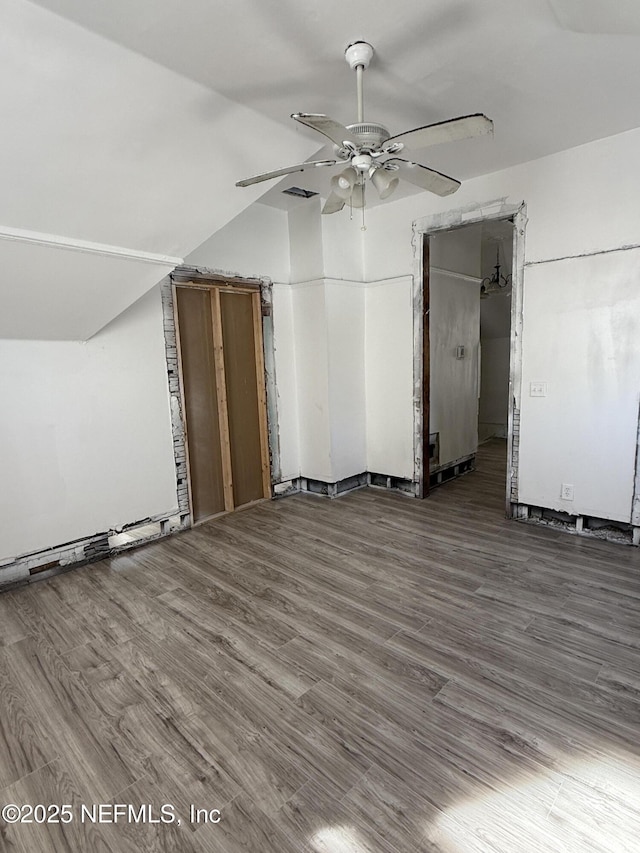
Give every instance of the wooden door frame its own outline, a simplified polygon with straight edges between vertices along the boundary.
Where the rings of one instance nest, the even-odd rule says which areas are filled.
[[[262,470],[263,499],[272,497],[273,477],[278,478],[280,470],[278,432],[277,423],[272,423],[273,417],[277,417],[277,407],[269,403],[276,398],[274,361],[274,352],[265,352],[268,340],[273,351],[272,309],[272,283],[268,280],[231,277],[187,267],[176,268],[170,276],[175,327],[179,390],[186,465],[190,523],[194,526],[193,501],[191,483],[191,471],[188,446],[184,383],[180,342],[178,307],[176,292],[178,287],[187,287],[212,292],[212,323],[220,344],[214,351],[214,359],[218,382],[218,409],[225,415],[221,419],[221,441],[228,440],[228,420],[226,410],[226,387],[224,379],[224,364],[221,351],[222,335],[220,312],[220,293],[225,291],[251,294],[254,320],[254,336]],[[226,512],[234,509],[231,487],[231,474],[228,468],[228,455],[223,451],[222,456],[225,478],[224,499]]]
[[[422,476],[419,482],[418,497],[423,498],[428,496],[430,489],[430,479],[429,475],[430,463],[430,313],[430,255],[429,234],[423,232],[422,239],[422,302],[421,306],[422,324],[422,380],[421,387],[422,409]]]
[[[524,268],[524,242],[527,219],[525,203],[513,204],[500,201],[445,212],[415,220],[413,226],[414,261],[413,266],[414,412],[414,476],[416,496],[423,497],[428,494],[429,466],[429,394],[425,387],[425,376],[428,384],[428,372],[426,367],[425,340],[428,344],[428,325],[425,321],[425,311],[429,311],[428,294],[425,302],[425,281],[428,288],[429,272],[428,236],[439,232],[455,230],[464,226],[492,220],[513,220],[513,256],[511,322],[511,344],[509,378],[507,466],[505,506],[507,518],[521,517],[524,513],[518,502],[520,412],[522,391],[522,347]]]

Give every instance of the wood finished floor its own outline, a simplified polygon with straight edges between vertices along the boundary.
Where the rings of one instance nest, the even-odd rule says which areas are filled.
[[[439,488],[424,502],[376,490],[362,490],[333,501],[306,495],[265,503],[144,548],[0,596],[0,803],[71,803],[75,820],[67,825],[0,825],[0,850],[24,853],[145,853],[246,853],[527,853],[638,852],[640,839],[640,554],[634,549],[504,520],[504,442],[495,441],[479,453],[478,471]],[[156,818],[163,803],[173,804],[183,825],[82,824],[81,803],[152,804]],[[222,811],[218,825],[189,825],[189,805]]]

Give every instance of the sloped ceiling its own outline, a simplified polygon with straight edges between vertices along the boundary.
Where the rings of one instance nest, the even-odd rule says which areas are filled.
[[[260,114],[29,2],[2,0],[3,18],[0,30],[0,113],[4,117],[0,166],[0,292],[0,336],[86,340],[169,272],[182,257],[240,212],[259,195],[259,189],[241,193],[234,185],[234,175],[269,166],[268,153],[255,149],[255,139],[274,138],[291,159],[303,160],[317,147],[306,138]],[[228,126],[233,127],[234,143],[229,142]]]
[[[281,190],[293,180],[238,190],[233,184],[240,178],[304,160],[320,150],[322,138],[290,120],[291,111],[325,112],[345,123],[355,120],[355,80],[342,55],[346,44],[359,38],[371,41],[377,52],[364,80],[366,117],[383,122],[393,132],[479,110],[495,119],[495,137],[433,148],[416,159],[462,180],[640,126],[640,102],[635,91],[640,62],[640,5],[634,0],[605,4],[590,0],[398,0],[392,5],[381,0],[233,0],[39,0],[2,0],[0,108],[3,116],[3,157],[0,161],[0,295],[12,292],[11,313],[0,322],[0,336],[88,337],[136,298],[157,272],[158,277],[258,198],[277,207],[284,204]],[[36,318],[44,271],[55,271],[46,285],[53,294],[66,274],[59,249],[46,239],[39,247],[38,260],[26,265],[16,294],[15,241],[1,238],[14,229],[51,235],[71,247],[84,241],[95,243],[84,264],[68,264],[63,305],[84,298],[87,321],[70,325],[68,311],[55,309],[56,299]],[[310,177],[295,175],[295,184],[326,190],[317,172]],[[103,296],[111,281],[120,280],[111,305]],[[108,247],[123,248],[128,259],[125,280],[120,256]],[[86,280],[93,279],[101,300],[91,296]]]

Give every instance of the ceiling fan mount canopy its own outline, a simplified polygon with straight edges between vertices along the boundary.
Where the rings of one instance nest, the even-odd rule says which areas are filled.
[[[345,50],[345,59],[353,71],[359,66],[363,66],[363,69],[367,69],[374,54],[374,48],[367,42],[359,40],[349,44]]]
[[[368,68],[375,51],[367,41],[355,41],[345,49],[345,58],[350,67],[356,71],[357,87],[357,121],[346,126],[323,114],[293,113],[291,118],[320,133],[333,143],[335,159],[309,161],[237,182],[236,186],[247,186],[286,175],[319,167],[348,166],[343,172],[331,179],[331,190],[322,211],[326,214],[337,212],[348,202],[355,207],[363,207],[366,181],[370,180],[382,200],[388,198],[402,179],[420,188],[442,196],[455,192],[460,187],[460,182],[414,161],[394,156],[406,148],[413,149],[493,133],[493,123],[482,113],[463,116],[420,127],[392,136],[385,126],[376,122],[365,122],[363,100],[363,73]]]

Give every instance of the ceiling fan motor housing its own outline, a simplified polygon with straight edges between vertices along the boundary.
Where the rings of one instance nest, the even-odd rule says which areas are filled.
[[[390,136],[389,131],[381,124],[369,122],[354,123],[346,127],[360,142],[361,150],[374,151],[379,149]]]

